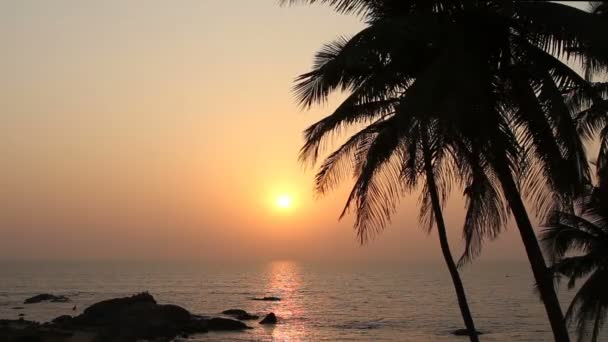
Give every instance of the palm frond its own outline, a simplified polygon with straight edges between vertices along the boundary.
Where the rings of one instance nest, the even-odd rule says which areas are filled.
[[[545,244],[549,253],[557,258],[561,258],[569,251],[588,251],[598,238],[604,231],[595,223],[590,221],[586,218],[571,213],[560,211],[553,211],[549,216],[541,237]]]
[[[326,101],[330,93],[337,90],[346,91],[353,91],[362,87],[369,77],[375,77],[375,80],[384,80],[386,84],[376,83],[376,85],[390,93],[397,86],[406,86],[416,72],[429,61],[434,49],[429,43],[438,36],[442,28],[441,22],[431,16],[400,17],[384,19],[373,23],[349,39],[343,37],[325,45],[316,54],[311,71],[297,77],[294,92],[301,105],[306,108],[316,103],[322,103]]]
[[[370,10],[370,5],[375,1],[371,0],[280,0],[280,5],[314,4],[319,3],[328,5],[335,8],[337,12],[348,14],[360,14],[365,13]]]
[[[380,100],[368,102],[358,102],[358,95],[355,93],[345,100],[333,113],[307,128],[304,133],[305,142],[300,151],[299,159],[303,163],[313,164],[317,161],[319,154],[324,148],[325,143],[328,137],[333,137],[338,136],[349,126],[369,123],[392,114],[394,105],[397,100],[393,99]]]
[[[379,133],[366,151],[360,155],[355,162],[356,181],[353,187],[340,217],[341,218],[354,207],[356,215],[354,228],[361,243],[365,243],[388,224],[398,202],[404,191],[403,184],[400,180],[403,153],[398,153],[405,145],[402,140],[404,134],[399,126],[394,122]]]
[[[573,300],[566,313],[566,318],[570,324],[575,322],[578,340],[583,341],[589,338],[590,341],[597,341],[600,329],[604,322],[608,308],[608,294],[605,290],[608,286],[608,273],[604,270],[596,270],[585,282],[578,291]]]
[[[465,250],[458,262],[459,267],[464,265],[470,262],[481,253],[483,242],[487,239],[493,240],[498,236],[505,226],[508,219],[508,208],[498,186],[497,181],[488,166],[486,162],[481,159],[481,154],[477,152],[478,146],[472,146],[464,152],[464,157],[468,159],[466,162],[462,162],[461,173],[467,175],[466,180],[466,186],[464,190],[466,212],[463,230],[463,238],[465,241]]]
[[[517,1],[514,6],[521,23],[522,34],[527,35],[531,41],[546,51],[560,58],[564,58],[570,61],[578,61],[582,64],[582,56],[598,67],[596,71],[603,70],[608,66],[608,46],[603,33],[608,31],[608,23],[600,16],[561,3],[546,1]]]
[[[383,130],[383,128],[390,124],[390,120],[380,120],[366,127],[349,138],[346,142],[327,157],[319,168],[315,178],[315,193],[319,195],[323,195],[335,187],[347,174],[351,174],[355,164],[356,156],[361,154],[368,150],[373,142],[375,137]]]

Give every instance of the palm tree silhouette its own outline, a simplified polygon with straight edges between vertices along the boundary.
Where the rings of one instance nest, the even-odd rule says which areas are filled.
[[[605,291],[608,287],[608,189],[605,185],[608,177],[608,169],[598,167],[598,186],[589,185],[588,192],[578,200],[576,206],[577,212],[573,213],[568,211],[558,210],[553,211],[548,220],[547,227],[543,233],[543,239],[547,250],[555,260],[552,269],[558,276],[563,275],[569,278],[568,289],[575,288],[577,279],[584,281],[571,303],[566,313],[566,318],[569,323],[575,323],[579,342],[589,337],[591,341],[597,341],[599,333],[608,312],[608,295]]]
[[[298,77],[295,92],[305,107],[325,101],[333,91],[342,90],[350,92],[349,96],[332,114],[310,127],[305,133],[306,141],[301,154],[304,160],[315,161],[328,138],[348,127],[364,127],[324,161],[316,178],[317,191],[323,193],[338,182],[346,169],[354,169],[356,181],[343,213],[352,207],[356,213],[355,227],[362,242],[386,225],[404,188],[408,189],[407,169],[415,169],[407,163],[420,163],[408,150],[409,140],[416,136],[410,128],[421,122],[433,123],[449,134],[446,143],[460,169],[458,174],[442,170],[468,186],[466,194],[481,197],[496,185],[502,190],[496,201],[503,197],[514,216],[556,341],[569,341],[568,334],[552,281],[521,195],[527,193],[542,214],[555,201],[567,203],[582,191],[589,177],[585,154],[575,120],[563,94],[576,91],[578,101],[592,103],[598,99],[597,89],[558,58],[575,61],[574,56],[582,53],[599,68],[608,65],[608,47],[601,34],[608,26],[599,16],[553,2],[505,1],[312,0],[307,1],[285,0],[284,3],[328,3],[340,12],[360,14],[368,25],[350,39],[343,38],[326,45],[318,52],[312,71]],[[500,220],[500,210],[480,212],[465,223],[466,259],[478,253],[484,239],[495,237],[499,230],[493,223]],[[488,179],[485,193],[466,181],[465,168]],[[444,183],[452,183],[448,176]]]

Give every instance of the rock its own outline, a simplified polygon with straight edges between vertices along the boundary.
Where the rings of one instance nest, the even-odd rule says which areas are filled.
[[[206,319],[191,319],[183,328],[183,333],[188,334],[203,333],[208,332],[208,320]]]
[[[244,310],[238,309],[230,309],[222,312],[222,314],[233,316],[237,316],[246,314],[248,313]]]
[[[276,324],[277,322],[277,318],[275,314],[271,312],[267,315],[258,323],[261,324]]]
[[[247,313],[246,314],[237,316],[236,318],[239,320],[254,320],[259,319],[259,317],[258,315],[254,315]]]
[[[97,303],[86,309],[83,314],[73,319],[75,323],[81,326],[103,326],[108,340],[126,341],[143,339],[172,338],[180,334],[190,322],[191,316],[187,310],[175,305],[159,305],[149,294],[144,294]]]
[[[142,293],[133,296],[102,301],[92,305],[85,309],[83,313],[74,317],[67,315],[59,316],[51,322],[40,324],[22,319],[0,321],[0,341],[14,341],[13,336],[23,337],[22,332],[32,331],[31,337],[36,338],[40,341],[66,341],[68,336],[73,336],[77,341],[85,334],[87,341],[93,341],[131,342],[140,340],[161,341],[169,341],[181,336],[206,332],[211,330],[238,331],[252,328],[239,321],[225,318],[211,318],[193,315],[184,308],[174,305],[160,305],[149,293]],[[227,310],[226,312],[242,318],[256,317],[243,310]],[[56,334],[65,334],[61,338]]]
[[[28,298],[24,301],[24,304],[30,304],[39,303],[44,301],[55,302],[61,302],[61,303],[70,301],[69,300],[69,298],[65,296],[58,296],[50,294],[41,294]]]
[[[15,342],[41,342],[45,341],[42,337],[39,324],[35,322],[25,320],[21,318],[17,320],[0,320],[0,341]],[[62,341],[56,339],[52,341]]]
[[[244,310],[238,309],[230,309],[222,312],[223,314],[235,317],[239,320],[252,320],[260,318],[258,317],[260,316],[250,314]]]
[[[102,331],[102,340],[115,341],[135,341],[141,339],[170,339],[175,337],[187,330],[193,332],[205,332],[207,327],[201,328],[191,324],[193,317],[186,309],[175,305],[159,305],[149,293],[141,293],[134,296],[107,300],[92,305],[84,310],[81,315],[74,317],[71,321],[71,325],[75,327],[87,328],[94,327]]]
[[[250,329],[250,327],[239,321],[230,319],[222,318],[213,318],[207,321],[207,327],[209,331],[213,331],[236,330],[241,330]]]
[[[183,328],[190,322],[191,317],[188,311],[176,305],[161,305],[149,303],[136,303],[125,309],[116,317],[116,321],[111,326],[121,332],[118,336],[132,336],[138,338],[151,339],[159,337],[173,338],[182,332]]]
[[[469,332],[468,329],[457,329],[452,332],[453,335],[458,336],[469,336]],[[482,335],[482,333],[478,331],[476,331],[477,336],[478,335]]]
[[[190,334],[206,332],[212,330],[242,330],[250,328],[243,323],[232,319],[220,318],[205,319],[193,315],[185,309],[175,305],[158,305],[152,296],[146,293],[142,293],[131,297],[121,298],[104,301],[93,305],[84,310],[83,314],[72,319],[79,325],[85,327],[90,326],[105,327],[105,335],[108,340],[127,341],[142,339],[153,339],[164,338],[169,339],[184,334]],[[233,313],[244,314],[240,311]]]
[[[21,306],[15,306],[17,307],[12,307],[13,310],[21,310],[25,308]]]
[[[68,324],[71,323],[73,317],[69,315],[62,315],[52,320],[52,323],[63,326]]]
[[[99,302],[92,305],[85,309],[83,313],[75,318],[78,324],[83,325],[100,325],[109,324],[117,320],[118,315],[124,310],[135,304],[146,304],[157,305],[155,300],[149,293],[141,293],[128,297],[111,299]]]
[[[281,301],[281,298],[277,297],[267,296],[268,297],[256,298],[252,298],[252,300],[261,301]]]

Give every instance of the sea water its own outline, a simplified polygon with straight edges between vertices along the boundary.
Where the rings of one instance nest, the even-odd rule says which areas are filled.
[[[243,332],[212,333],[190,336],[190,341],[467,341],[466,337],[455,337],[449,332],[464,327],[447,269],[440,263],[387,262],[361,263],[311,263],[292,261],[253,263],[166,262],[0,262],[0,318],[17,318],[19,313],[24,313],[27,320],[46,321],[63,314],[75,315],[97,301],[148,291],[161,303],[177,304],[196,314],[219,317],[222,311],[233,308],[244,309],[259,316],[273,311],[280,318],[276,326],[263,326],[254,321],[247,322],[253,329]],[[552,337],[544,309],[535,290],[530,269],[526,262],[506,262],[492,261],[473,264],[462,269],[462,277],[477,328],[484,333],[482,341],[550,341]],[[72,300],[68,303],[44,303],[24,305],[22,300],[40,293],[64,294]],[[563,308],[567,306],[573,294],[564,288],[559,290]],[[276,296],[283,300],[275,302],[253,301],[251,297]]]

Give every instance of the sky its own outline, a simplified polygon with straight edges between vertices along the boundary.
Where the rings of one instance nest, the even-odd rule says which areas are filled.
[[[296,157],[303,141],[301,131],[334,109],[341,94],[325,105],[305,111],[298,107],[291,90],[294,78],[310,68],[313,54],[322,44],[343,35],[351,35],[363,26],[356,17],[339,15],[322,6],[280,7],[277,0],[239,1],[209,0],[88,1],[76,0],[0,0],[0,43],[2,47],[0,91],[0,259],[139,259],[264,260],[284,259],[327,260],[439,260],[441,255],[435,234],[428,236],[419,228],[417,194],[404,198],[392,223],[384,233],[364,246],[358,245],[350,217],[337,221],[348,192],[348,184],[324,198],[314,198],[312,191],[313,170],[301,166]],[[483,258],[524,259],[524,251],[513,225],[497,241],[487,245]],[[464,205],[457,193],[448,204],[445,215],[455,255],[463,250],[460,237]],[[291,207],[280,209],[275,201],[283,194],[292,199]]]

